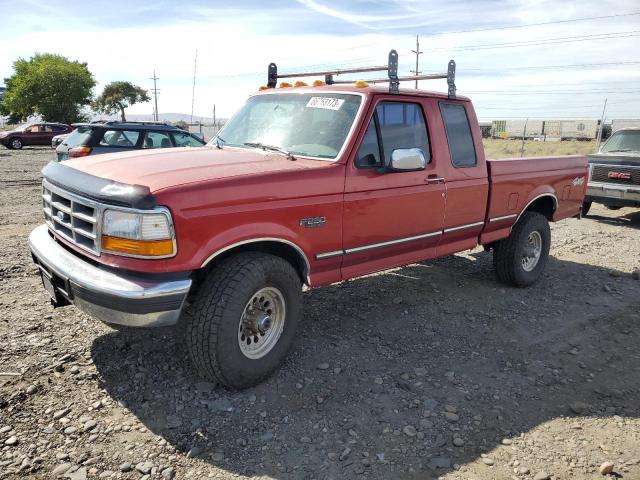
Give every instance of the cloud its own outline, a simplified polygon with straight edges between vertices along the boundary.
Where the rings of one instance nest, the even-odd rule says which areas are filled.
[[[87,62],[99,83],[98,91],[110,80],[128,80],[150,89],[154,67],[159,77],[159,111],[190,113],[194,52],[198,49],[195,115],[209,116],[215,102],[219,116],[228,116],[265,81],[268,62],[276,61],[281,72],[311,68],[332,68],[383,64],[391,47],[400,53],[400,72],[406,74],[415,67],[415,34],[420,32],[420,69],[426,72],[443,71],[450,57],[458,64],[457,84],[460,93],[469,92],[482,119],[514,116],[563,115],[599,117],[604,98],[608,96],[611,116],[638,116],[640,97],[633,89],[640,89],[640,70],[637,65],[602,65],[613,62],[640,61],[635,37],[511,48],[496,46],[482,51],[459,47],[517,42],[618,31],[640,30],[640,15],[520,28],[447,33],[537,23],[639,10],[632,2],[623,0],[582,0],[579,10],[567,2],[546,1],[541,4],[515,0],[507,2],[443,1],[415,1],[411,0],[333,3],[329,0],[301,0],[294,2],[274,0],[267,8],[256,0],[236,0],[232,6],[187,0],[179,4],[142,1],[131,4],[125,0],[97,1],[88,8],[86,2],[75,0],[38,9],[43,0],[29,0],[29,9],[3,11],[3,27],[0,31],[0,73],[0,79],[11,75],[11,62],[19,56],[28,58],[36,52],[49,51]],[[589,67],[558,69],[535,69],[531,66],[570,64],[597,64]],[[443,81],[422,82],[420,87],[442,91],[446,88]],[[147,114],[153,109],[151,103],[133,106],[130,113]],[[579,89],[581,93],[540,93]]]

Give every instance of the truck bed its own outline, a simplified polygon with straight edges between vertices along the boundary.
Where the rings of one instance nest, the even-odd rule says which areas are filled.
[[[522,212],[533,202],[554,202],[554,215],[549,219],[555,221],[579,215],[587,183],[588,165],[587,156],[573,156],[515,158],[496,160],[487,160],[487,166],[490,189],[487,211],[487,222],[481,238],[481,243],[485,244],[505,237]]]

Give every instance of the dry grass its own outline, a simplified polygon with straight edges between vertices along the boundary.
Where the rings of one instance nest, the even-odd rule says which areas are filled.
[[[547,142],[525,141],[524,157],[549,156],[562,155],[585,154],[596,152],[596,141],[565,141]],[[495,159],[516,157],[520,157],[522,140],[483,139],[485,154],[488,159]]]

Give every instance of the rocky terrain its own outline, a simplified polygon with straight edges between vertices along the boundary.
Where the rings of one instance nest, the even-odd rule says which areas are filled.
[[[173,479],[229,478],[286,479],[444,479],[451,480],[640,478],[640,210],[610,211],[594,205],[589,218],[568,220],[552,226],[552,255],[543,281],[529,289],[508,288],[495,281],[490,254],[479,250],[365,277],[305,294],[305,315],[293,350],[283,367],[270,380],[251,390],[233,393],[198,379],[184,350],[180,327],[151,331],[112,330],[70,307],[52,309],[32,263],[25,240],[32,228],[41,222],[39,171],[54,153],[46,149],[0,150],[0,479]]]

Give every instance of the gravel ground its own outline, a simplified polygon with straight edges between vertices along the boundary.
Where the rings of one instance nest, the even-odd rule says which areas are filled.
[[[219,478],[329,479],[348,478],[401,479],[601,479],[600,467],[619,478],[640,479],[640,330],[640,282],[632,272],[640,267],[640,212],[630,209],[611,211],[594,205],[590,218],[553,224],[551,257],[543,281],[529,289],[506,288],[494,279],[490,255],[479,250],[361,278],[305,294],[305,315],[294,347],[284,366],[268,381],[248,391],[233,393],[200,380],[193,372],[177,328],[148,331],[115,331],[72,308],[51,309],[31,261],[25,241],[31,229],[41,222],[38,172],[54,153],[45,149],[0,150],[0,478],[120,478],[124,479]]]

